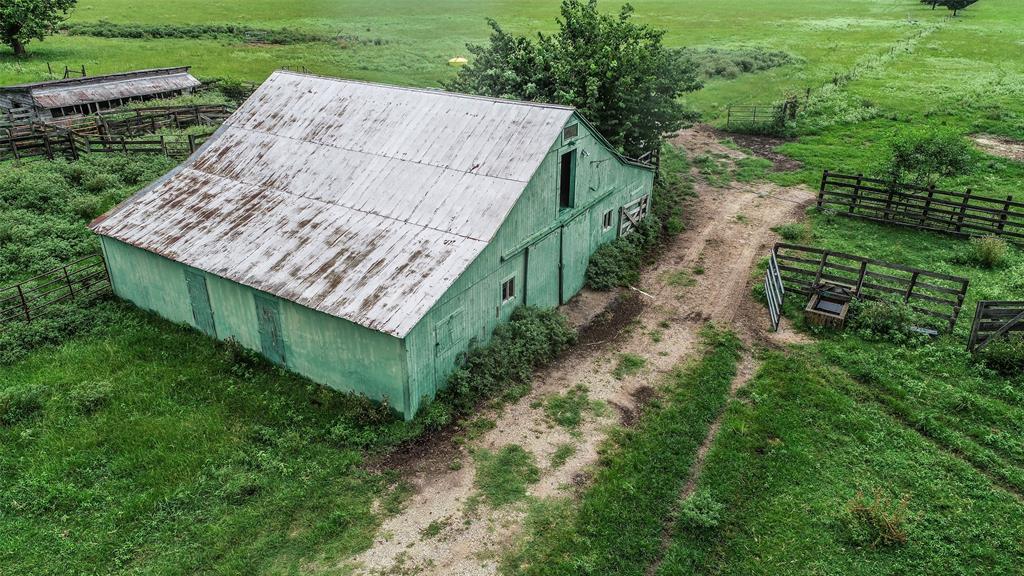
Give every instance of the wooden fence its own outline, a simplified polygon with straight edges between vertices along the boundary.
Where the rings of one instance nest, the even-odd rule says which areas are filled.
[[[222,123],[233,111],[230,107],[222,105],[216,106],[196,106],[140,109],[127,113],[123,111],[93,115],[76,119],[68,128],[78,133],[102,136],[113,135],[130,136],[142,134],[152,134],[164,128],[180,129],[198,125],[213,125]]]
[[[778,242],[773,250],[786,287],[795,292],[808,295],[824,280],[849,286],[856,298],[874,300],[898,298],[920,314],[934,321],[941,321],[950,332],[955,327],[969,284],[969,279],[838,252]]]
[[[1018,243],[1024,243],[1024,202],[1015,201],[1012,195],[1002,200],[975,195],[968,189],[964,192],[943,191],[933,187],[920,187],[856,175],[838,174],[824,171],[817,201],[817,206],[832,208],[842,215],[927,230],[970,236],[997,235]]]
[[[1008,335],[1013,332],[1024,332],[1024,301],[978,301],[967,350],[973,353],[983,348],[998,338]]]
[[[55,304],[66,301],[87,299],[110,289],[110,281],[102,255],[96,254],[75,261],[17,284],[0,289],[0,325],[18,321],[30,322],[45,315]]]
[[[78,152],[74,135],[70,132],[61,130],[42,124],[32,124],[27,127],[23,125],[17,129],[0,129],[0,161],[11,160],[20,160],[41,157],[52,159],[58,156],[62,156],[69,159],[78,159]]]

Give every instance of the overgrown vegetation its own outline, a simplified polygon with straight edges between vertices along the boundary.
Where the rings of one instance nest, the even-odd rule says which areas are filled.
[[[349,34],[328,34],[308,32],[289,28],[268,29],[239,24],[140,24],[136,23],[124,24],[101,20],[97,22],[77,22],[62,24],[61,31],[69,35],[105,38],[152,39],[178,38],[183,39],[229,39],[257,44],[285,45],[318,42],[330,42],[342,47],[350,45],[384,45],[388,41],[378,38],[364,38]]]
[[[680,50],[684,58],[695,63],[700,74],[707,79],[717,78],[728,79],[734,79],[743,74],[759,72],[795,63],[800,61],[787,52],[758,47],[729,49],[709,47],[707,48],[685,48]]]
[[[886,150],[884,163],[878,169],[880,176],[895,182],[907,182],[919,185],[935,184],[939,178],[957,176],[968,172],[972,166],[973,150],[966,138],[956,131],[948,129],[926,129],[904,129],[894,132],[885,143]]]
[[[656,553],[660,545],[663,522],[673,508],[694,456],[710,425],[722,409],[729,386],[736,372],[740,343],[732,334],[708,327],[702,333],[706,349],[701,360],[672,374],[665,383],[663,399],[652,403],[635,429],[613,435],[614,445],[607,447],[592,486],[583,493],[578,506],[557,500],[535,505],[527,522],[528,535],[520,548],[511,552],[504,560],[505,573],[566,576],[578,574],[643,574],[648,562]]]

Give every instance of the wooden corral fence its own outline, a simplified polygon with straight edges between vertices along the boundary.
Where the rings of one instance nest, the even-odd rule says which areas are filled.
[[[923,187],[854,175],[840,174],[824,171],[817,201],[818,207],[828,207],[842,215],[915,228],[967,236],[998,235],[1018,243],[1024,243],[1024,202],[1015,201],[1012,195],[1002,200],[975,195],[968,189],[964,192],[943,191],[932,186]]]
[[[995,340],[1015,332],[1024,332],[1024,301],[978,301],[967,350],[973,353],[980,350]]]
[[[104,113],[75,119],[71,124],[65,127],[79,134],[131,136],[141,134],[152,134],[164,128],[180,129],[200,125],[220,125],[234,110],[226,105],[216,105],[214,106],[195,106],[139,109],[129,112]]]
[[[767,300],[769,314],[773,330],[778,331],[781,320],[782,310],[784,302],[785,293],[785,289],[775,251],[773,251],[770,257],[764,280],[765,295]]]
[[[60,156],[70,159],[77,159],[78,153],[74,136],[71,132],[61,130],[42,124],[21,125],[16,128],[0,128],[0,161],[15,160],[44,157],[51,159]]]
[[[101,255],[95,254],[75,261],[17,284],[0,289],[0,325],[20,321],[30,322],[45,315],[57,303],[74,300],[85,300],[103,292],[109,291],[111,285],[105,263]]]
[[[850,288],[855,298],[874,300],[899,298],[919,314],[944,324],[951,332],[956,323],[969,285],[969,279],[844,253],[785,243],[777,243],[773,250],[784,283],[789,290],[809,296],[822,281],[841,284]]]

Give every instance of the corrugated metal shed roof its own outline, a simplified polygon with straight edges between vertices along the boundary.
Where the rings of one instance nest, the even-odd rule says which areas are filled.
[[[179,90],[194,89],[202,84],[187,72],[179,72],[129,77],[120,76],[114,77],[95,77],[94,82],[88,83],[41,85],[30,90],[34,103],[39,107],[48,109],[144,96]]]
[[[242,106],[199,153],[175,171],[92,224],[96,232],[337,317],[403,338],[492,239],[574,110],[567,108],[276,72]]]

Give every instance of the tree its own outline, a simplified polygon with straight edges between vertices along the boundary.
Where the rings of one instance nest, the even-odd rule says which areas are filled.
[[[58,26],[66,19],[78,0],[0,0],[0,41],[12,48],[16,56],[26,56],[25,46],[31,39],[43,40],[46,35],[56,32]]]
[[[953,11],[953,16],[957,16],[958,11],[966,8],[976,2],[978,0],[940,0],[938,3],[947,7],[948,9]]]
[[[667,50],[662,44],[663,32],[632,22],[633,8],[625,4],[618,14],[601,14],[597,8],[597,0],[563,0],[558,32],[552,35],[539,34],[536,40],[506,33],[494,20],[489,20],[492,32],[489,44],[467,46],[474,59],[445,87],[452,90],[490,96],[571,105],[595,125],[612,144],[629,156],[638,156],[656,147],[663,134],[678,129],[690,115],[678,99],[681,94],[701,88],[696,63],[679,51]]]

